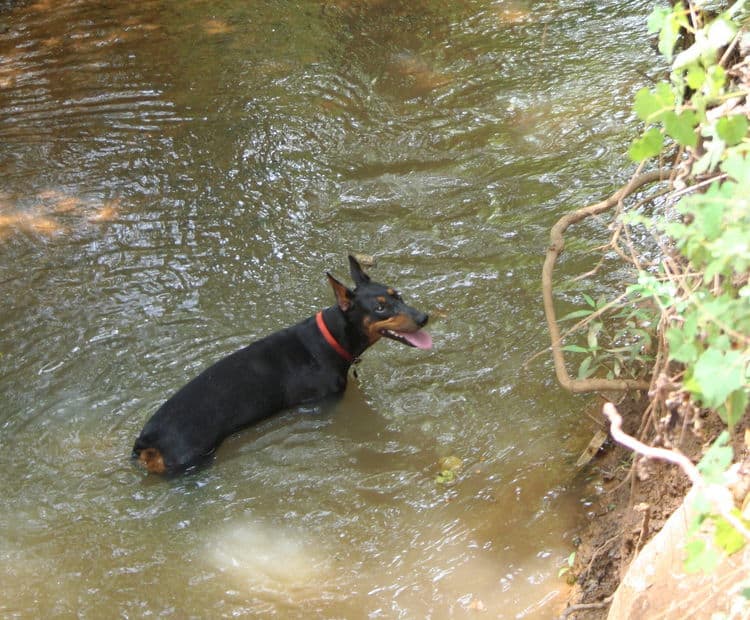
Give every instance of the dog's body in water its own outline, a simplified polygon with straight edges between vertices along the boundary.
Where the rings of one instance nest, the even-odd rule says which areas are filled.
[[[396,289],[372,281],[354,258],[349,256],[350,272],[356,286],[352,291],[327,273],[336,297],[336,304],[293,326],[274,333],[231,354],[208,368],[184,386],[162,405],[146,423],[133,447],[133,457],[151,473],[174,475],[190,469],[206,461],[228,435],[293,406],[317,401],[344,391],[350,367],[365,350],[384,336],[414,347],[426,349],[431,347],[431,336],[421,329],[428,322],[428,315],[405,304]]]

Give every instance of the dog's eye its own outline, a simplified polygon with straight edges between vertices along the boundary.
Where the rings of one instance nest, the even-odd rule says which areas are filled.
[[[383,303],[379,303],[375,309],[375,312],[380,313],[384,313],[386,310],[386,308],[384,304]]]

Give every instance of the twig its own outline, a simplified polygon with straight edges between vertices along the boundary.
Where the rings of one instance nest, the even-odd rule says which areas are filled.
[[[592,553],[591,557],[585,568],[581,571],[580,576],[588,575],[592,568],[594,563],[600,554],[604,553],[623,533],[619,532],[609,538],[595,549]]]
[[[728,60],[738,44],[744,32],[740,31],[735,36],[730,44],[727,48],[719,61],[719,66],[725,67]]]
[[[669,197],[671,202],[675,202],[684,195],[697,191],[717,180],[725,180],[729,176],[725,174],[718,174],[693,185],[688,186],[680,190],[674,191]]]

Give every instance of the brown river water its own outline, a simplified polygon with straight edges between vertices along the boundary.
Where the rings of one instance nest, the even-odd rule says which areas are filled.
[[[547,355],[521,366],[548,344],[538,281],[550,225],[564,212],[607,195],[628,175],[626,148],[636,129],[629,104],[653,63],[644,26],[650,2],[481,0],[191,1],[0,0],[0,518],[0,616],[21,618],[260,617],[303,618],[548,618],[558,611],[567,587],[558,572],[572,551],[591,490],[573,465],[596,424],[585,415],[591,399],[566,395],[557,385]],[[325,271],[347,281],[347,251],[377,255],[373,277],[399,288],[407,301],[431,314],[432,351],[420,351],[385,340],[369,351],[341,401],[290,411],[226,441],[211,467],[171,481],[146,476],[129,461],[133,439],[154,409],[185,381],[227,353],[333,303]],[[587,269],[596,258],[569,252],[559,268],[562,275]],[[453,480],[437,479],[446,456],[459,465]],[[581,227],[583,241],[607,237],[602,225]],[[577,289],[559,296],[571,308]]]

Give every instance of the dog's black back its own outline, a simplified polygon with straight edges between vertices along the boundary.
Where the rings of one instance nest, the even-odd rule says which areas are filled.
[[[161,406],[147,422],[134,444],[133,455],[150,471],[156,473],[178,473],[200,463],[213,453],[225,437],[287,408],[343,392],[346,386],[348,371],[355,359],[382,336],[427,349],[431,344],[430,337],[419,329],[428,322],[428,316],[406,305],[394,289],[371,281],[354,258],[349,257],[351,274],[357,286],[352,292],[328,273],[338,303],[293,326],[274,333],[224,358],[190,381]]]

